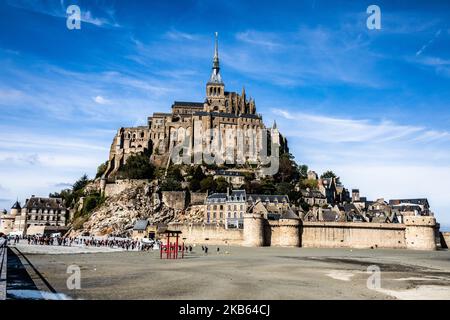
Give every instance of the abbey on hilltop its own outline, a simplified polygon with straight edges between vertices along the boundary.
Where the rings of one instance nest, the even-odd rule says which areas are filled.
[[[138,153],[144,153],[149,155],[153,164],[160,166],[166,165],[170,157],[173,146],[177,143],[188,140],[188,151],[195,153],[198,147],[204,147],[204,140],[206,130],[217,130],[222,137],[224,146],[234,148],[235,153],[238,152],[238,132],[242,131],[245,135],[242,140],[244,161],[250,161],[258,163],[258,154],[255,154],[255,150],[262,150],[264,144],[262,140],[266,135],[268,140],[280,146],[280,154],[287,151],[287,141],[279,132],[274,122],[273,128],[266,129],[261,115],[256,113],[255,99],[248,98],[244,88],[241,94],[226,91],[220,72],[217,32],[216,32],[212,72],[206,87],[206,97],[204,102],[187,102],[175,101],[172,106],[172,113],[162,113],[158,112],[149,117],[147,126],[120,128],[117,133],[111,146],[107,170],[104,175],[105,178],[113,177],[129,156]]]

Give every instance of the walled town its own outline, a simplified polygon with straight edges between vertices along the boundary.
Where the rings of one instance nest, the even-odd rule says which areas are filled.
[[[257,113],[255,99],[248,97],[244,88],[240,94],[226,91],[220,72],[218,42],[216,34],[212,71],[206,86],[204,102],[174,102],[169,113],[153,113],[146,126],[120,128],[112,141],[108,161],[100,165],[94,179],[83,176],[71,188],[43,197],[33,195],[23,203],[16,201],[9,211],[3,210],[0,214],[0,233],[13,236],[28,237],[56,234],[71,239],[78,237],[124,237],[134,241],[149,239],[163,239],[166,230],[181,231],[182,240],[190,244],[200,243],[258,246],[376,248],[402,248],[431,250],[448,245],[450,234],[440,232],[431,207],[426,198],[401,199],[367,199],[356,189],[347,189],[337,175],[330,170],[319,174],[306,166],[297,164],[290,152],[287,139],[281,134],[275,122],[269,128],[264,125],[262,115]],[[213,161],[205,158],[204,148],[211,151],[213,140],[221,141],[223,154],[214,151]],[[268,175],[267,166],[275,163],[277,171]],[[266,146],[271,146],[271,151],[265,152]]]

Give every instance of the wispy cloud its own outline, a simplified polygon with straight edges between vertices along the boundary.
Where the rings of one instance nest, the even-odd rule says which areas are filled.
[[[416,57],[408,59],[411,61],[411,62],[420,66],[428,68],[435,71],[436,73],[445,77],[450,77],[450,59],[445,59],[438,57],[432,56],[416,55]]]
[[[54,186],[57,188],[61,188],[62,189],[67,188],[71,188],[73,185],[73,183],[61,182],[60,183],[56,183]]]
[[[267,33],[257,32],[253,30],[249,30],[244,32],[240,32],[236,34],[236,39],[243,42],[248,44],[260,46],[266,49],[280,48],[284,45],[277,41],[279,35],[272,33]]]
[[[271,110],[276,119],[281,132],[287,136],[292,151],[299,162],[308,164],[311,169],[321,172],[331,169],[339,175],[347,188],[360,188],[361,192],[373,199],[380,197],[390,198],[405,197],[428,197],[439,218],[445,221],[450,221],[450,217],[445,216],[444,211],[448,204],[447,180],[450,179],[450,132],[444,130],[440,131],[426,126],[417,126],[399,123],[389,120],[359,119],[336,117],[317,114],[299,113],[279,108]],[[427,182],[432,181],[432,186]]]
[[[7,0],[7,3],[11,6],[22,9],[58,18],[62,18],[66,19],[67,15],[66,11],[69,6],[73,4],[63,0],[58,3],[57,1],[27,0]],[[87,7],[80,6],[81,12],[81,22],[86,23],[100,27],[113,27],[115,28],[120,27],[115,18],[115,10],[111,7],[97,6],[96,11],[102,12],[102,16],[94,16],[92,10],[85,8]]]
[[[232,54],[223,53],[226,66],[237,70],[244,74],[260,81],[266,80],[284,86],[302,86],[315,84],[319,85],[332,84],[342,84],[365,87],[380,87],[387,84],[387,80],[383,82],[375,68],[379,57],[370,50],[370,39],[366,37],[355,29],[331,29],[323,27],[316,27],[302,26],[296,32],[274,33],[249,30],[235,34],[238,44],[233,47]],[[262,47],[267,50],[261,51]]]
[[[180,31],[172,28],[171,30],[166,32],[165,35],[168,38],[172,40],[197,40],[199,39],[199,35],[189,33]]]
[[[434,41],[438,38],[441,33],[442,30],[440,29],[435,33],[434,37],[425,44],[416,52],[416,56],[418,56],[422,54],[429,46],[433,44]]]

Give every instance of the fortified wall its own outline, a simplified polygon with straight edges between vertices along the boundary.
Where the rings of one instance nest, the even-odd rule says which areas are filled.
[[[294,247],[348,248],[382,248],[428,250],[436,250],[435,231],[435,218],[427,216],[419,217],[414,216],[405,219],[405,224],[342,222],[303,222],[299,219],[293,219],[267,220],[258,214],[248,213],[244,215],[244,229],[226,229],[224,225],[216,224],[170,224],[169,229],[182,231],[182,238],[189,243],[219,245],[227,244],[254,247],[271,246]]]

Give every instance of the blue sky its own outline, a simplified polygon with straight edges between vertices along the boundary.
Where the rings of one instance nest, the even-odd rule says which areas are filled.
[[[203,101],[212,61],[214,32],[218,30],[221,71],[227,90],[240,92],[244,85],[248,95],[252,96],[267,125],[276,119],[280,129],[289,139],[290,148],[299,163],[305,163],[318,172],[333,169],[348,188],[358,188],[368,198],[427,197],[441,223],[450,225],[450,123],[450,3],[446,1],[238,1],[85,1],[48,1],[0,0],[0,207],[9,208],[17,196],[21,201],[33,194],[45,196],[70,184],[85,172],[93,176],[98,164],[106,160],[111,142],[117,128],[144,124],[153,111],[168,111],[174,100]],[[65,9],[71,4],[79,5],[82,12],[81,30],[67,30]],[[381,30],[368,30],[366,7],[376,3],[381,9]]]

